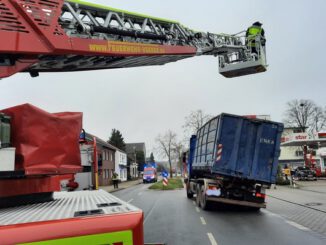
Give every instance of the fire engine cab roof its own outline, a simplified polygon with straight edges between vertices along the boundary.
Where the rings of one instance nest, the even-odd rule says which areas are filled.
[[[141,212],[141,210],[128,203],[121,200],[103,190],[99,190],[97,191],[87,191],[65,192],[58,192],[54,193],[54,201],[8,208],[0,209],[0,226],[45,221],[49,221],[67,219],[76,217],[80,218],[81,217],[90,210],[101,211],[96,215],[126,214],[136,212]]]

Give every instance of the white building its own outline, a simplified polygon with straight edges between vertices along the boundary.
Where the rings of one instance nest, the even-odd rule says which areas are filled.
[[[303,166],[304,164],[304,157],[303,148],[300,146],[282,146],[282,144],[281,145],[281,153],[279,159],[279,164],[281,164],[283,168],[285,164],[292,168],[298,166]],[[308,134],[304,132],[303,133],[301,128],[295,127],[285,127],[284,130],[282,134],[281,143],[283,143],[290,141],[297,141],[308,140],[309,138]]]
[[[131,178],[138,178],[139,174],[138,176],[138,164],[134,162],[133,161],[130,165],[130,174]]]
[[[293,168],[297,166],[302,166],[305,164],[304,157],[304,148],[306,148],[306,158],[307,164],[311,164],[316,165],[316,169],[319,169],[320,173],[316,172],[318,176],[322,175],[326,175],[325,171],[326,147],[326,133],[322,132],[318,132],[313,134],[314,135],[309,135],[301,130],[297,128],[285,128],[285,129],[282,135],[281,154],[279,160],[279,164],[289,166]]]
[[[117,148],[116,147],[115,158],[115,170],[117,174],[118,174],[121,181],[127,181],[127,156],[126,152],[123,151]]]
[[[110,144],[109,144],[111,147],[115,149],[114,168],[114,173],[115,171],[118,175],[118,178],[122,181],[127,181],[127,153],[122,150]]]

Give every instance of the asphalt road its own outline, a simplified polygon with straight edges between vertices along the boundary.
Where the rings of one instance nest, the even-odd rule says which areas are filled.
[[[185,190],[165,191],[156,191],[148,190],[149,185],[141,184],[112,194],[142,209],[144,214],[145,243],[163,242],[169,245],[200,245],[249,244],[290,244],[297,245],[301,244],[310,245],[326,244],[326,237],[313,232],[298,224],[292,221],[287,220],[267,210],[263,210],[259,212],[253,212],[222,208],[217,208],[210,211],[204,211],[196,207],[193,200],[186,199]]]

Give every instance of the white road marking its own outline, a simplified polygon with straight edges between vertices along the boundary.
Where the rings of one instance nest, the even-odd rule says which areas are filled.
[[[276,214],[265,209],[260,211],[264,213],[265,213],[270,216],[282,217],[280,215]]]
[[[202,223],[202,225],[206,225],[206,222],[204,218],[202,217],[200,217],[200,219]]]
[[[267,210],[262,210],[260,211],[270,216],[274,216],[282,219],[288,224],[292,226],[297,228],[298,229],[306,231],[309,231],[310,229],[304,226],[292,221],[288,220],[287,220],[283,217],[282,216],[271,212]]]
[[[212,233],[207,233],[208,236],[211,243],[211,245],[218,245],[218,244],[214,237]]]
[[[193,200],[193,204],[196,205],[196,202],[194,201]]]
[[[133,199],[128,200],[130,201],[126,201],[129,203],[133,201]]]
[[[196,211],[199,212],[200,212],[200,210],[197,206],[196,208]]]
[[[301,230],[309,231],[308,230],[310,229],[306,227],[295,222],[291,221],[286,220],[288,221],[285,222]]]
[[[147,215],[145,216],[143,224],[145,224],[152,213],[155,207],[159,200],[159,199],[160,198],[156,199],[153,205]]]

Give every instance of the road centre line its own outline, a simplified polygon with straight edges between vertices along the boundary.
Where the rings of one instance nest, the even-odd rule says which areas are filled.
[[[193,200],[193,204],[196,205],[196,202],[194,201]]]
[[[218,245],[217,241],[215,239],[212,233],[207,233],[209,239],[211,243],[211,245]]]
[[[202,223],[202,225],[206,225],[206,222],[204,218],[202,217],[200,217],[200,219]]]
[[[152,213],[155,207],[159,200],[159,199],[160,198],[156,199],[153,205],[149,211],[147,215],[145,215],[143,224],[145,225],[145,224]]]
[[[201,210],[197,207],[196,206],[196,210],[199,214],[200,211]]]
[[[133,199],[128,200],[130,201],[126,201],[129,203],[133,201]]]

